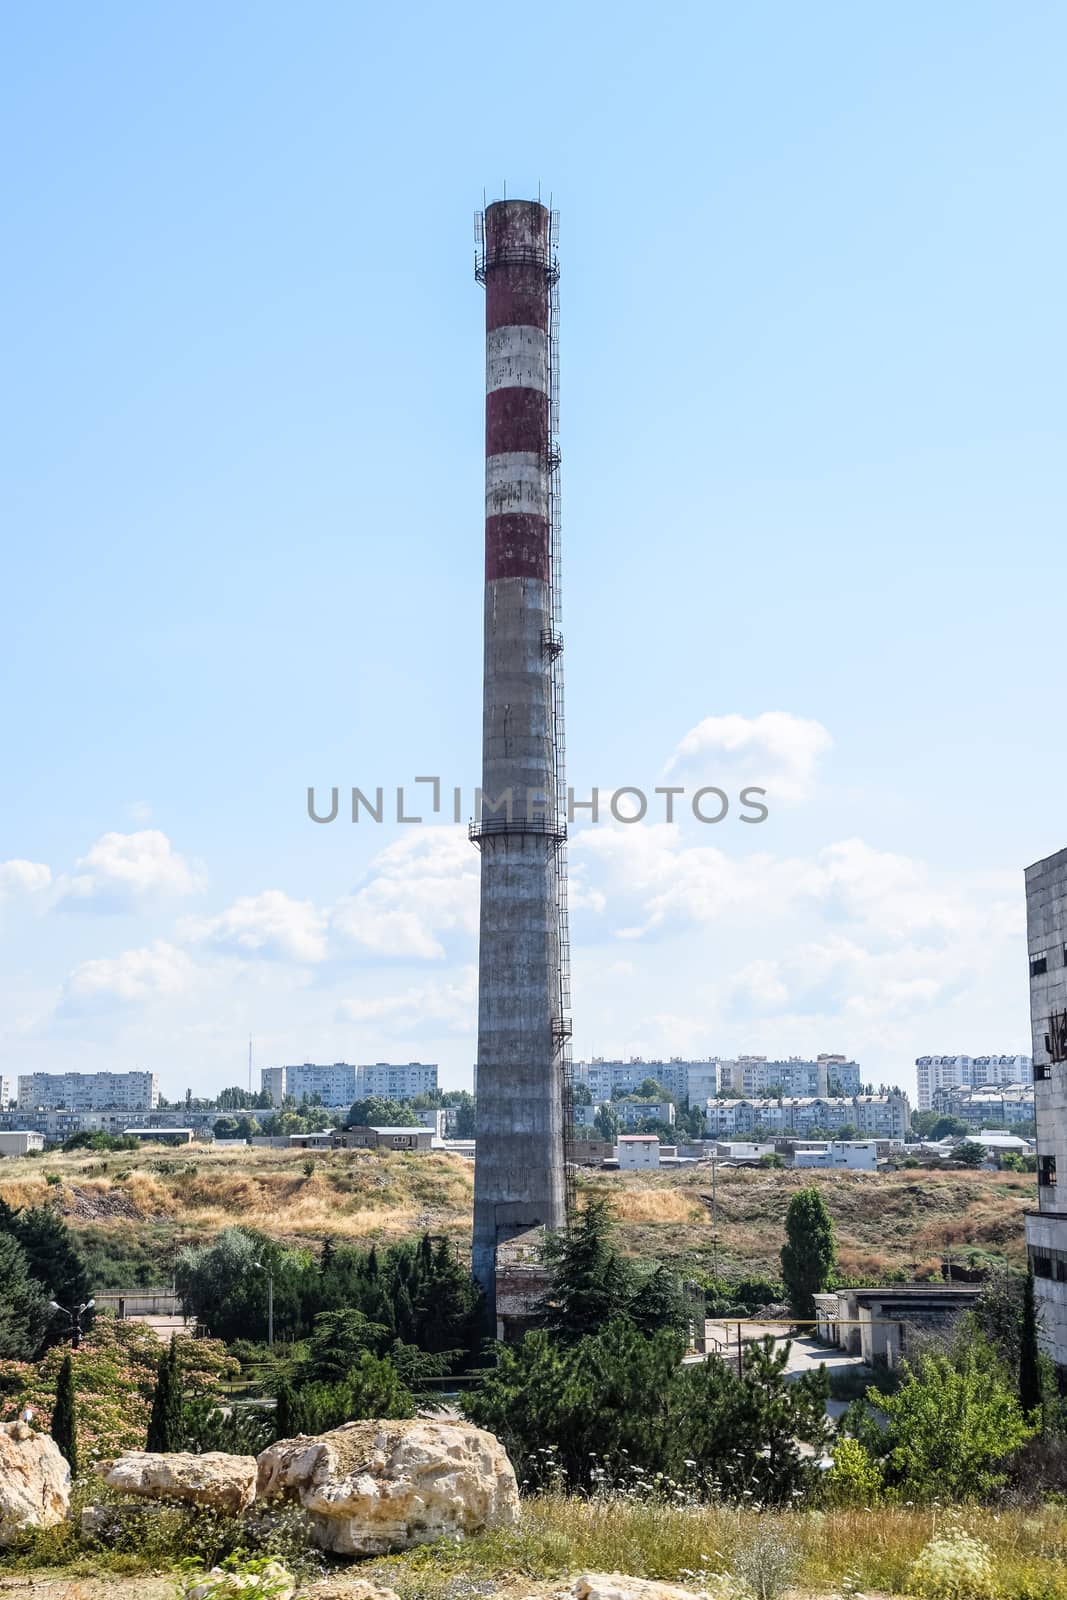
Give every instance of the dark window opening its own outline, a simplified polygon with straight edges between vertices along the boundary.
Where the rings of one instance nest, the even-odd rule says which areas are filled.
[[[1051,1257],[1034,1255],[1033,1259],[1033,1270],[1036,1278],[1052,1279],[1053,1274]]]
[[[1057,1180],[1056,1165],[1056,1159],[1054,1155],[1039,1156],[1039,1171],[1038,1178],[1039,1186],[1051,1187],[1056,1185]]]
[[[1051,1079],[1051,1068],[1049,1064],[1034,1064],[1033,1075],[1034,1081],[1042,1081]],[[1049,1050],[1049,1040],[1046,1034],[1046,1050]]]
[[[1049,1018],[1048,1031],[1045,1037],[1046,1051],[1052,1062],[1061,1062],[1067,1060],[1067,1011],[1052,1012]]]
[[[1032,977],[1047,973],[1048,968],[1046,955],[1043,953],[1031,959],[1030,966],[1030,973]]]

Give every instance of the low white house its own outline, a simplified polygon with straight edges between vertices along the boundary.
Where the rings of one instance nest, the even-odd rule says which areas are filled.
[[[660,1159],[660,1141],[657,1136],[644,1134],[632,1135],[619,1134],[617,1142],[618,1162],[620,1170],[631,1170],[658,1167]]]
[[[800,1168],[841,1169],[863,1171],[877,1171],[877,1140],[862,1141],[829,1141],[822,1149],[811,1149],[797,1150],[794,1157],[794,1166]]]

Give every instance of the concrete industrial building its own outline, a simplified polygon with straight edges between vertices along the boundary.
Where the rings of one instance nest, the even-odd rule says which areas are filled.
[[[477,219],[476,277],[485,287],[486,320],[484,649],[482,786],[470,836],[481,852],[476,1154],[472,1267],[493,1315],[498,1246],[534,1228],[560,1229],[566,1221],[565,1109],[569,1099],[569,949],[566,908],[566,789],[564,767],[558,444],[558,278],[555,216],[537,201],[506,200],[493,203]]]
[[[875,1172],[878,1166],[878,1141],[872,1139],[863,1141],[830,1141],[821,1148],[797,1149],[794,1154],[794,1165],[799,1168],[837,1169]]]
[[[261,1089],[270,1095],[272,1104],[279,1107],[287,1095],[299,1102],[306,1096],[310,1101],[317,1096],[322,1105],[336,1107],[350,1106],[354,1100],[375,1097],[403,1101],[437,1090],[438,1065],[414,1062],[404,1064],[382,1063],[355,1065],[338,1062],[331,1064],[302,1063],[261,1069]]]
[[[1033,1266],[1040,1335],[1043,1348],[1060,1369],[1067,1370],[1067,1056],[1067,849],[1027,867],[1025,875],[1038,1171],[1038,1212],[1027,1215],[1026,1233],[1029,1258]]]
[[[973,1089],[988,1086],[1010,1085],[1028,1081],[1032,1074],[1032,1061],[1028,1055],[995,1055],[966,1056],[930,1055],[916,1058],[917,1108],[920,1112],[937,1109],[936,1092],[945,1089]]]
[[[659,1167],[662,1146],[657,1135],[624,1134],[619,1136],[617,1146],[617,1157],[620,1170],[634,1170]]]
[[[817,1324],[816,1337],[860,1357],[869,1365],[883,1364],[894,1368],[911,1353],[910,1347],[923,1335],[946,1330],[964,1311],[970,1310],[981,1291],[981,1285],[926,1285],[915,1284],[864,1289],[846,1288],[814,1295]]]
[[[18,1105],[21,1111],[62,1110],[73,1112],[119,1109],[132,1111],[153,1109],[158,1105],[160,1094],[157,1075],[150,1072],[131,1071],[118,1073],[105,1071],[96,1073],[71,1072],[54,1074],[40,1072],[18,1076]]]

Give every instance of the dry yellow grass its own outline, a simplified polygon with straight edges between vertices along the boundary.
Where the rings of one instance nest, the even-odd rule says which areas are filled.
[[[309,1156],[298,1150],[215,1150],[195,1146],[103,1156],[85,1152],[6,1161],[0,1167],[0,1196],[15,1206],[53,1203],[104,1252],[122,1256],[124,1243],[149,1238],[161,1254],[239,1221],[294,1244],[317,1244],[327,1236],[359,1244],[390,1243],[424,1230],[446,1234],[462,1249],[469,1248],[473,1171],[460,1157],[351,1151]],[[841,1269],[849,1276],[877,1278],[892,1270],[916,1277],[937,1274],[945,1253],[976,1247],[1018,1264],[1024,1259],[1023,1214],[1034,1199],[1032,1178],[1013,1174],[909,1171],[887,1174],[721,1169],[715,1187],[718,1249],[713,1248],[711,1171],[704,1166],[667,1172],[587,1174],[579,1191],[604,1192],[614,1200],[623,1247],[632,1253],[708,1270],[715,1258],[728,1273],[776,1275],[787,1204],[798,1188],[813,1183],[821,1190],[837,1225]],[[302,1170],[309,1159],[315,1163],[310,1178]]]

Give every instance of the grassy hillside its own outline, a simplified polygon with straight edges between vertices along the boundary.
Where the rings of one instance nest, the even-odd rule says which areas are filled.
[[[99,1288],[167,1283],[174,1251],[234,1223],[247,1224],[293,1245],[317,1246],[327,1236],[362,1244],[389,1243],[422,1231],[448,1235],[461,1249],[469,1246],[473,1170],[460,1157],[351,1151],[309,1157],[299,1150],[155,1149],[124,1155],[70,1154],[0,1162],[0,1195],[12,1205],[54,1204],[67,1218],[89,1253]],[[888,1174],[721,1170],[717,1182],[717,1234],[720,1271],[775,1275],[788,1200],[798,1187],[813,1183],[821,1189],[837,1225],[841,1267],[848,1276],[936,1276],[946,1250],[958,1256],[974,1247],[1018,1265],[1024,1260],[1023,1212],[1036,1201],[1032,1178],[1014,1174],[910,1171]],[[674,1173],[590,1174],[581,1187],[605,1191],[614,1199],[625,1248],[632,1253],[710,1270],[714,1262],[711,1169],[690,1167]]]

